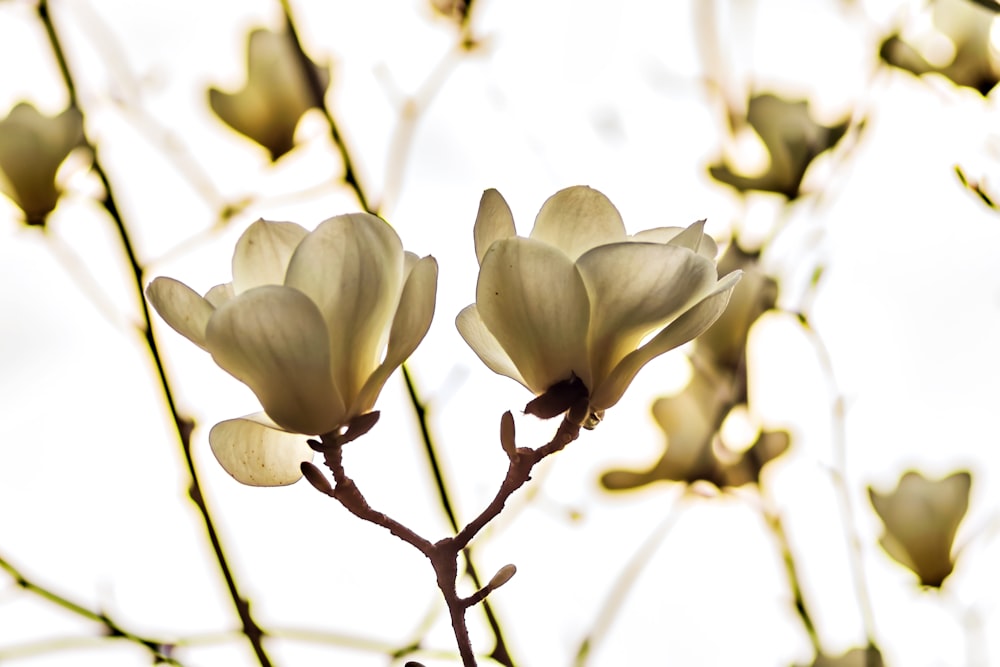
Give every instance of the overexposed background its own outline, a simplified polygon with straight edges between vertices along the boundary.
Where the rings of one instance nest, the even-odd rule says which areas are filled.
[[[611,197],[631,231],[707,218],[709,232],[724,241],[732,228],[768,230],[777,217],[787,226],[764,258],[782,283],[782,307],[808,310],[832,361],[832,379],[817,348],[791,315],[769,314],[753,333],[751,364],[754,407],[763,423],[793,431],[793,450],[767,469],[768,492],[785,514],[809,606],[829,654],[865,643],[831,478],[837,393],[846,399],[847,474],[881,645],[889,665],[1000,664],[997,517],[1000,465],[996,407],[1000,394],[1000,217],[959,184],[955,164],[980,179],[996,173],[997,102],[932,76],[920,79],[877,63],[878,42],[915,8],[895,2],[718,1],[711,23],[686,2],[476,1],[470,30],[479,47],[463,52],[456,27],[422,0],[302,1],[293,4],[304,45],[314,59],[333,68],[329,98],[368,192],[412,252],[437,256],[441,269],[435,323],[411,361],[461,519],[470,519],[492,498],[507,466],[497,436],[501,412],[521,409],[529,397],[521,386],[486,370],[457,334],[453,317],[474,298],[473,222],[483,189],[500,189],[524,234],[545,198],[565,186],[587,183]],[[195,639],[176,654],[185,665],[253,665],[186,487],[178,446],[139,333],[137,304],[111,223],[93,201],[94,179],[72,157],[60,174],[69,189],[45,232],[19,224],[16,208],[0,201],[0,553],[35,580],[146,635]],[[687,362],[678,350],[649,365],[603,423],[546,464],[476,548],[484,578],[509,561],[519,566],[515,579],[491,597],[519,665],[568,665],[635,550],[666,520],[673,522],[593,655],[592,664],[781,665],[812,662],[811,648],[792,607],[774,539],[750,504],[737,497],[682,496],[679,485],[658,484],[630,494],[609,495],[596,482],[608,467],[649,465],[663,451],[662,434],[648,414],[651,401],[684,385]],[[322,120],[311,111],[299,125],[299,147],[272,166],[263,150],[226,127],[207,107],[207,87],[236,90],[245,79],[246,35],[252,27],[282,27],[278,2],[52,2],[94,139],[150,275],[174,276],[201,292],[228,278],[234,240],[257,217],[315,225],[329,216],[358,209]],[[196,419],[194,446],[203,484],[240,582],[279,665],[385,665],[432,622],[423,646],[453,652],[453,638],[424,558],[379,528],[362,523],[305,483],[273,490],[242,487],[217,466],[206,443],[212,423],[259,409],[251,391],[217,368],[211,358],[158,321],[156,330],[182,410]],[[820,158],[805,180],[810,197],[788,205],[771,195],[740,196],[707,175],[725,145],[724,108],[709,79],[742,97],[757,89],[810,99],[819,121],[829,125],[850,114],[867,117],[864,131]],[[904,470],[915,467],[936,478],[962,467],[974,471],[972,502],[957,543],[970,543],[943,596],[926,592],[876,545],[881,526],[867,502],[866,485],[888,492]],[[432,539],[448,534],[402,380],[394,376],[381,395],[379,427],[347,449],[346,466],[373,505]],[[53,115],[67,100],[32,1],[0,2],[0,110],[26,99]],[[0,578],[0,652],[41,641],[97,637],[101,629]],[[144,649],[122,641],[72,639],[64,649],[10,656],[10,665],[139,665],[150,661]],[[556,426],[518,416],[519,445],[544,444]],[[489,648],[480,612],[469,616],[477,646]],[[245,210],[220,223],[219,208],[249,198]],[[826,268],[815,294],[806,295],[808,278],[818,265]],[[338,635],[372,640],[375,646],[355,646]],[[705,65],[706,50],[720,58],[715,70]]]

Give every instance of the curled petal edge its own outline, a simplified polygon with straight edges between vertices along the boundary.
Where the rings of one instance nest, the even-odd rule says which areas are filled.
[[[693,339],[709,328],[721,315],[727,306],[733,290],[742,275],[742,271],[734,271],[720,280],[709,294],[657,334],[654,338],[641,347],[625,356],[613,370],[607,379],[596,388],[591,398],[591,408],[598,410],[607,409],[617,403],[640,369],[652,359]]]
[[[434,315],[438,272],[438,266],[434,257],[428,256],[418,261],[409,273],[401,295],[399,304],[391,326],[385,358],[365,382],[351,414],[359,414],[369,411],[374,405],[387,379],[416,349],[427,333]]]

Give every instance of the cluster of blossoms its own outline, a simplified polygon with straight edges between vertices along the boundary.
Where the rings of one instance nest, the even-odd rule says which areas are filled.
[[[214,287],[203,297],[173,278],[155,278],[146,292],[152,304],[171,327],[210,353],[220,366],[254,390],[264,412],[219,423],[210,431],[210,444],[221,465],[240,482],[261,486],[288,484],[300,479],[300,464],[313,456],[302,436],[335,433],[372,409],[388,376],[409,357],[426,334],[434,312],[438,266],[433,257],[420,258],[404,251],[398,236],[386,222],[370,214],[347,214],[328,219],[311,232],[294,223],[259,221],[250,226],[237,243],[232,266],[233,282]],[[517,236],[509,206],[494,189],[484,193],[473,233],[480,269],[475,302],[458,315],[457,326],[464,339],[489,368],[520,382],[536,396],[525,411],[545,418],[565,413],[578,423],[593,427],[605,410],[617,403],[640,368],[653,358],[700,335],[722,315],[741,273],[737,270],[719,279],[714,258],[718,249],[699,222],[686,228],[662,227],[628,235],[618,211],[603,194],[582,185],[557,192],[543,206],[528,237]]]

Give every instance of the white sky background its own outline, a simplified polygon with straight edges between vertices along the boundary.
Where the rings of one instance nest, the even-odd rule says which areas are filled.
[[[846,399],[849,475],[881,643],[890,665],[967,665],[961,609],[975,609],[983,637],[1000,636],[996,528],[1000,466],[995,407],[1000,396],[1000,219],[959,186],[952,167],[962,163],[974,177],[998,170],[988,146],[997,130],[996,106],[967,91],[874,68],[879,25],[887,25],[895,5],[865,6],[873,24],[822,1],[740,3],[728,18],[742,26],[723,36],[725,69],[739,91],[753,79],[780,93],[812,96],[821,120],[831,123],[856,104],[871,111],[867,132],[853,152],[826,158],[809,177],[826,193],[820,202],[792,206],[782,243],[769,251],[789,308],[798,306],[802,280],[820,261],[828,268],[812,310]],[[436,320],[411,365],[425,397],[460,517],[472,518],[494,494],[506,467],[496,434],[501,412],[524,407],[525,389],[483,367],[454,330],[454,315],[474,298],[473,219],[483,189],[499,188],[525,234],[543,200],[560,188],[583,182],[609,195],[631,231],[708,217],[710,232],[723,239],[732,223],[766,227],[781,205],[767,195],[741,200],[706,174],[722,145],[720,107],[705,95],[689,3],[477,0],[473,29],[485,47],[460,58],[418,122],[405,164],[392,164],[401,98],[416,92],[457,40],[454,29],[417,2],[298,2],[295,7],[302,37],[315,60],[333,62],[332,106],[376,202],[394,165],[403,185],[385,211],[409,250],[438,257],[441,268]],[[179,451],[141,339],[121,323],[139,317],[111,224],[85,196],[91,181],[78,173],[49,230],[84,266],[72,270],[50,240],[17,224],[12,206],[0,205],[0,551],[35,580],[119,619],[135,632],[167,637],[227,631],[237,625],[194,507],[186,499]],[[629,556],[670,512],[681,513],[595,655],[593,664],[779,665],[810,661],[810,647],[791,608],[773,539],[747,503],[731,499],[678,498],[679,488],[660,484],[630,495],[608,496],[596,487],[600,472],[614,465],[646,466],[662,453],[662,436],[649,417],[649,404],[684,382],[682,352],[653,362],[601,425],[547,463],[532,488],[533,502],[478,543],[478,567],[485,578],[506,562],[518,565],[516,578],[491,596],[514,653],[523,665],[567,665]],[[201,292],[227,279],[234,240],[257,217],[295,220],[311,228],[326,217],[358,208],[348,190],[334,183],[340,167],[319,119],[307,117],[300,127],[301,146],[273,167],[259,148],[226,128],[207,108],[207,86],[236,90],[244,80],[246,34],[253,26],[280,26],[277,2],[53,3],[95,139],[150,274],[176,277]],[[410,641],[428,610],[439,610],[427,646],[452,650],[453,639],[424,559],[381,529],[361,523],[305,483],[274,490],[239,486],[215,463],[206,442],[212,423],[258,410],[253,394],[165,325],[157,331],[182,410],[196,417],[195,447],[206,493],[242,585],[262,626],[360,635],[398,647]],[[770,492],[787,515],[810,606],[827,652],[837,653],[864,641],[830,479],[831,399],[815,349],[788,317],[774,316],[758,329],[753,348],[754,399],[762,420],[795,430],[794,451],[769,471]],[[910,466],[936,477],[966,466],[974,471],[972,503],[958,541],[973,540],[942,598],[917,591],[912,577],[877,548],[878,522],[865,498],[867,483],[887,491]],[[346,466],[372,504],[433,540],[447,533],[399,377],[382,393],[380,426],[347,450]],[[50,114],[66,104],[31,2],[0,3],[0,110],[26,97]],[[0,579],[0,648],[39,638],[94,635],[97,630]],[[157,262],[166,250],[213,226],[214,211],[177,171],[145,117],[168,129],[226,200],[261,196],[228,227]],[[387,665],[386,655],[300,641],[270,640],[267,645],[278,665]],[[10,661],[12,665],[148,665],[145,652],[125,642]],[[188,665],[253,664],[246,642],[237,639],[187,650],[178,656]],[[556,426],[518,418],[520,444],[543,444]],[[114,323],[81,288],[81,270],[88,272],[118,316]],[[487,647],[479,613],[469,613],[478,646]],[[319,196],[274,198],[320,185]],[[985,643],[996,665],[1000,643]]]

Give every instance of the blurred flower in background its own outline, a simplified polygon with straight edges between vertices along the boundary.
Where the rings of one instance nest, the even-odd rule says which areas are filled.
[[[923,586],[939,588],[953,570],[955,563],[952,553],[956,532],[968,508],[972,474],[966,471],[957,472],[940,480],[931,480],[914,471],[909,471],[902,476],[896,489],[889,494],[882,494],[869,487],[869,495],[872,505],[886,527],[879,542],[889,555],[917,575]]]
[[[26,224],[43,226],[48,216],[56,207],[61,191],[56,181],[56,175],[60,166],[74,149],[85,145],[82,114],[74,107],[68,107],[58,115],[51,117],[41,114],[31,103],[21,102],[0,122],[0,191],[24,212]]]
[[[707,329],[724,311],[741,272],[733,270],[720,280],[715,262],[716,244],[703,231],[703,221],[686,228],[664,227],[627,235],[619,212],[603,194],[584,185],[557,191],[541,208],[529,237],[517,236],[509,207],[498,192],[489,189],[483,196],[474,229],[475,247],[480,266],[475,303],[461,311],[456,324],[464,339],[490,369],[516,380],[542,398],[528,406],[526,412],[545,418],[561,414],[584,398],[590,411],[585,426],[594,427],[605,409],[617,403],[638,371],[650,360],[693,339]]]
[[[810,667],[882,667],[884,663],[880,652],[876,647],[872,646],[867,648],[854,648],[837,657],[833,657],[823,654],[818,655]]]
[[[774,308],[778,294],[778,283],[759,268],[757,255],[743,250],[733,241],[719,262],[721,272],[743,271],[743,278],[734,290],[729,306],[716,323],[696,340],[692,354],[692,379],[678,395],[658,399],[652,406],[653,416],[666,435],[666,449],[661,459],[645,471],[611,470],[602,475],[602,485],[611,490],[627,490],[657,481],[708,482],[720,488],[758,482],[762,466],[786,452],[791,442],[786,431],[759,431],[749,447],[741,453],[728,448],[719,434],[723,423],[735,409],[746,410],[748,401],[746,347],[751,328],[761,315]]]
[[[970,0],[934,0],[922,11],[930,13],[930,20],[915,20],[900,32],[889,36],[881,45],[880,56],[888,64],[920,75],[935,73],[942,75],[957,85],[971,87],[985,95],[1000,81],[1000,61],[991,39],[996,13],[996,5],[991,12],[985,0],[977,4]]]
[[[235,130],[269,150],[272,162],[294,149],[294,132],[303,113],[316,106],[310,83],[304,73],[297,47],[286,34],[257,28],[249,34],[247,50],[247,79],[243,88],[234,93],[227,93],[214,88],[209,89],[209,104],[218,117]],[[323,90],[329,85],[330,77],[328,68],[309,63],[314,67]]]
[[[742,192],[753,190],[778,193],[792,200],[799,196],[806,171],[815,158],[835,145],[844,135],[848,126],[847,121],[828,127],[817,123],[810,114],[808,101],[790,101],[770,93],[765,93],[750,98],[746,119],[734,118],[730,124],[738,132],[748,124],[763,143],[769,156],[769,166],[760,174],[744,174],[725,157],[708,169],[712,177]]]
[[[254,390],[265,413],[221,422],[209,433],[212,449],[222,466],[241,483],[259,486],[285,485],[300,479],[299,463],[312,458],[312,451],[298,434],[322,435],[343,427],[354,418],[370,411],[390,374],[414,351],[430,327],[436,294],[437,264],[433,257],[420,258],[404,252],[397,234],[386,222],[367,213],[331,217],[311,232],[294,223],[257,220],[238,240],[233,259],[233,282],[211,288],[204,298],[174,279],[159,277],[146,289],[150,301],[166,322],[179,333],[211,353],[217,364]]]

